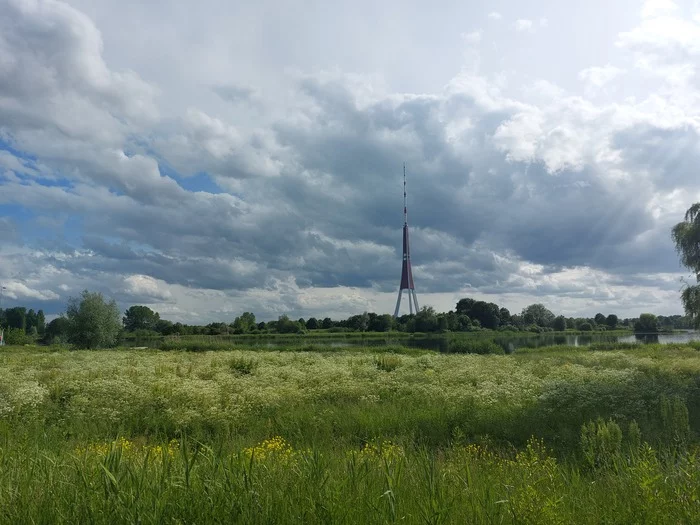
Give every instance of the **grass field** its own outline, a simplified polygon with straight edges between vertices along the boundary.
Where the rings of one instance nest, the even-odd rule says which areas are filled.
[[[618,349],[609,345],[592,350],[561,347],[503,355],[442,354],[400,349],[378,353],[376,348],[329,352],[271,351],[164,352],[155,350],[67,351],[36,347],[0,348],[0,523],[700,523],[700,473],[696,448],[700,422],[700,352],[693,347],[653,345]]]

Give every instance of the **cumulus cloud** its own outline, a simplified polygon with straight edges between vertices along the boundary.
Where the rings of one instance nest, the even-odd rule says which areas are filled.
[[[283,94],[270,101],[248,86],[256,82],[202,82],[176,111],[163,111],[160,97],[170,89],[108,63],[99,28],[81,12],[61,2],[0,0],[0,123],[0,205],[35,217],[58,217],[56,228],[26,236],[27,219],[1,217],[0,228],[13,243],[0,247],[0,281],[12,283],[11,301],[33,300],[58,312],[66,299],[88,287],[116,297],[121,305],[148,303],[172,320],[205,322],[230,319],[247,309],[266,319],[286,313],[296,316],[345,316],[364,310],[391,311],[400,272],[402,192],[401,163],[406,161],[414,272],[422,303],[448,310],[464,294],[504,303],[515,311],[533,301],[545,301],[551,309],[574,315],[604,308],[633,316],[642,300],[677,311],[678,262],[667,232],[688,204],[700,196],[694,171],[700,157],[694,67],[695,23],[681,20],[658,1],[637,27],[621,32],[616,42],[626,58],[619,65],[590,66],[578,74],[586,98],[543,80],[508,86],[509,78],[470,70],[456,74],[443,88],[425,92],[389,88],[372,76],[337,70],[290,72]],[[590,90],[603,90],[627,71],[658,62],[667,55],[677,77],[631,99],[599,102]],[[520,19],[514,27],[528,33],[547,26],[547,20]],[[262,118],[245,121],[243,110],[254,101]],[[482,31],[461,35],[467,43],[479,43]]]

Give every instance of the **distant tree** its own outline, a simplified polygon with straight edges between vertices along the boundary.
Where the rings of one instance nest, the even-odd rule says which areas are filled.
[[[40,309],[37,313],[37,330],[39,334],[39,335],[43,335],[45,331],[45,316],[44,311]]]
[[[608,315],[605,321],[605,324],[611,329],[612,329],[616,328],[619,321],[618,316],[614,314],[609,314],[611,315]]]
[[[69,337],[70,323],[67,318],[62,316],[54,319],[45,327],[44,334],[44,342],[51,344],[58,344],[67,342]]]
[[[502,307],[499,311],[500,324],[502,325],[511,324],[511,315],[508,309],[504,307]]]
[[[437,330],[438,326],[437,316],[433,307],[429,306],[423,306],[419,312],[415,315],[415,330],[419,332],[433,332]]]
[[[594,320],[595,324],[600,325],[602,325],[606,323],[606,316],[601,313],[597,313],[594,318]]]
[[[363,332],[367,330],[369,325],[369,315],[366,311],[363,314],[355,315],[347,319],[347,327],[354,330]]]
[[[115,346],[121,327],[119,310],[115,301],[106,301],[102,294],[98,292],[91,292],[84,290],[79,298],[71,297],[68,302],[66,316],[69,322],[69,341],[79,348],[97,348]]]
[[[277,332],[282,333],[298,333],[303,331],[305,327],[303,327],[296,321],[290,320],[287,315],[281,315],[276,323],[276,328]]]
[[[499,316],[500,312],[499,308],[496,304],[483,301],[477,301],[472,304],[470,312],[468,314],[472,320],[478,320],[482,328],[497,329],[500,323],[500,318]]]
[[[393,317],[389,314],[383,314],[381,315],[377,315],[370,320],[369,331],[378,332],[386,332],[390,331],[393,327],[394,321]]]
[[[331,319],[328,317],[327,317],[323,319],[322,324],[322,328],[324,329],[328,329],[333,327],[333,323]]]
[[[250,312],[245,312],[239,316],[234,319],[233,325],[234,333],[245,333],[250,331],[256,328],[256,319],[254,314]]]
[[[257,326],[258,330],[265,330],[267,327],[265,322],[259,322]]]
[[[456,313],[471,316],[471,310],[473,306],[476,301],[470,298],[463,298],[458,301],[456,305]]]
[[[580,323],[579,330],[584,331],[591,331],[594,329],[593,328],[592,324],[588,322],[585,322],[581,324]]]
[[[26,327],[25,329],[28,334],[31,330],[31,328],[36,328],[37,324],[37,316],[36,312],[32,309],[29,309],[26,314]]]
[[[552,328],[557,331],[565,331],[567,326],[566,319],[564,316],[560,315],[555,318],[552,325]]]
[[[206,326],[206,333],[209,335],[226,335],[230,333],[230,328],[227,323],[221,322],[217,322],[215,323],[211,323]]]
[[[441,332],[449,330],[448,326],[448,322],[449,318],[446,314],[438,314],[437,319],[437,325],[438,331],[442,331]]]
[[[169,320],[159,319],[155,325],[154,330],[164,336],[171,335],[176,333],[175,325]]]
[[[149,307],[140,305],[135,305],[126,310],[123,319],[122,319],[125,330],[129,332],[132,332],[136,330],[155,330],[160,317],[158,313],[153,311]]]
[[[640,315],[639,320],[635,323],[634,328],[635,333],[654,333],[658,332],[657,319],[655,315],[648,313],[644,313]]]
[[[546,327],[551,326],[555,318],[554,314],[542,304],[536,303],[538,304],[533,304],[525,308],[522,313],[523,320],[526,325],[536,324],[537,326]]]
[[[314,317],[310,317],[306,322],[306,328],[309,330],[315,330],[319,328],[319,324],[317,319]]]
[[[16,328],[22,330],[26,330],[26,308],[22,307],[14,307],[5,310],[5,320],[9,328]]]

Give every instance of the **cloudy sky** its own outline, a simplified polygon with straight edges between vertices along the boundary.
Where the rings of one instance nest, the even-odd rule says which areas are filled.
[[[465,295],[497,302],[516,312],[535,301],[565,315],[680,313],[681,269],[669,233],[690,204],[700,199],[700,4],[691,0],[591,0],[583,2],[497,0],[493,2],[320,1],[122,0],[0,0],[0,281],[6,287],[2,306],[24,305],[57,315],[83,289],[101,291],[124,307],[146,303],[167,319],[200,323],[231,319],[248,309],[264,320],[282,315],[343,317],[364,311],[392,312],[401,273],[402,163],[407,165],[412,254],[419,303],[447,311]]]

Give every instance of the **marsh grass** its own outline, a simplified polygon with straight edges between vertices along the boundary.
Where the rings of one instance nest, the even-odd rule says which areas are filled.
[[[0,353],[0,523],[575,523],[697,523],[700,487],[697,452],[700,423],[700,353],[693,347],[651,345],[632,349],[597,351],[560,347],[505,356],[371,351],[224,351],[194,353],[180,350],[74,351],[5,347]]]

